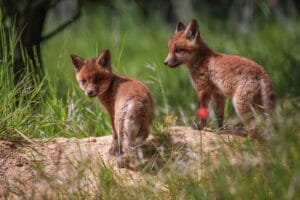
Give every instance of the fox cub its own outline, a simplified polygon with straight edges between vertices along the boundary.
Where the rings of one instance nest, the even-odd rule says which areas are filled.
[[[111,59],[109,50],[104,50],[98,58],[87,59],[87,60],[75,55],[71,55],[71,58],[76,71],[76,78],[80,86],[89,97],[97,97],[100,103],[105,109],[109,115],[111,121],[113,138],[109,154],[120,156],[123,154],[123,145],[125,150],[129,148],[136,148],[144,142],[148,136],[153,117],[153,102],[151,94],[144,84],[136,80],[118,75],[112,72]]]
[[[191,81],[197,91],[197,96],[199,103],[199,107],[200,113],[196,124],[198,129],[203,128],[206,124],[206,120],[207,114],[200,114],[207,110],[209,103],[212,97],[214,101],[214,112],[220,129],[223,125],[224,103],[224,97],[231,98],[236,112],[239,117],[249,130],[254,130],[252,122],[256,110],[260,110],[266,115],[270,115],[274,109],[275,105],[275,90],[271,79],[262,66],[259,65],[253,61],[243,57],[235,55],[229,55],[215,52],[209,48],[202,38],[199,31],[197,20],[191,20],[187,27],[179,21],[175,33],[168,42],[169,53],[163,64],[173,68],[183,65],[187,66]]]

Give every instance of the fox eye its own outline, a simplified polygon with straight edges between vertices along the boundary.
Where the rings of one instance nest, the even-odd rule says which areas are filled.
[[[81,84],[85,84],[86,82],[86,80],[84,79],[80,81]]]
[[[101,78],[99,77],[95,77],[94,81],[96,82],[100,82],[101,80]]]
[[[180,48],[176,48],[175,51],[175,53],[180,53],[184,51],[184,49]]]

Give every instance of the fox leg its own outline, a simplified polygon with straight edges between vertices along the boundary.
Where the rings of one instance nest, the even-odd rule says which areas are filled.
[[[112,145],[110,149],[110,154],[115,155],[117,158],[117,167],[119,168],[123,168],[128,166],[127,158],[125,149],[124,148],[124,141],[125,133],[123,121],[119,119],[119,121],[120,122],[116,123],[116,131],[114,135],[113,133],[113,138]]]
[[[253,103],[254,99],[254,95],[253,95],[250,93],[246,91],[245,93],[241,93],[234,96],[233,99],[233,104],[236,112],[238,116],[241,120],[247,129],[247,130],[249,133],[249,138],[255,138],[256,130],[255,131],[254,119],[254,115],[255,113]]]
[[[213,96],[214,100],[214,111],[217,121],[218,127],[220,130],[223,126],[224,112],[225,99],[224,96],[223,96],[219,94],[215,93]]]
[[[114,119],[112,118],[110,118],[113,131],[112,129],[112,137],[113,139],[111,144],[111,148],[109,150],[109,154],[112,155],[118,156],[119,155],[123,154],[122,145],[123,147],[122,140],[122,136],[120,132],[120,128],[119,127],[117,131],[116,128],[116,124],[114,123]]]
[[[199,108],[205,110],[207,113],[208,111],[208,106],[211,96],[211,94],[205,92],[201,92],[201,90],[198,94]],[[199,130],[203,129],[206,125],[207,118],[201,116],[197,116],[197,120],[196,121],[191,128]]]
[[[119,134],[118,134],[114,131],[113,130],[112,135],[113,139],[111,144],[111,148],[109,150],[109,154],[112,155],[118,156],[119,155],[123,154],[122,145],[123,147],[121,140],[119,136]]]

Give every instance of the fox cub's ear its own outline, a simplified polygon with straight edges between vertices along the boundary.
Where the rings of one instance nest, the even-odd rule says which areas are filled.
[[[185,31],[185,37],[190,40],[194,40],[198,37],[199,33],[199,30],[197,21],[194,19],[192,19]]]
[[[72,62],[74,66],[76,71],[78,72],[82,67],[84,63],[84,59],[78,56],[72,54],[71,56],[70,54],[70,56],[72,60]]]
[[[186,28],[186,27],[182,22],[178,22],[177,26],[176,27],[175,34],[182,30],[185,30]]]
[[[111,60],[110,51],[108,50],[104,50],[100,55],[97,60],[97,62],[100,66],[109,70],[110,71],[112,71],[111,66]]]

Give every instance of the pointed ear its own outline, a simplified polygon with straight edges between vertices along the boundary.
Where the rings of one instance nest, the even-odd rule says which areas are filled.
[[[199,34],[199,30],[197,21],[194,19],[192,19],[185,31],[185,37],[190,40],[195,40]]]
[[[108,69],[110,71],[112,71],[111,66],[111,60],[110,51],[106,49],[106,50],[103,51],[97,59],[97,63],[102,67]]]
[[[182,30],[186,29],[185,25],[181,22],[178,22],[177,26],[176,27],[175,34]]]
[[[70,56],[72,60],[73,66],[74,64],[75,69],[77,72],[81,69],[84,64],[84,59],[78,56],[72,54],[71,56],[70,54]]]

